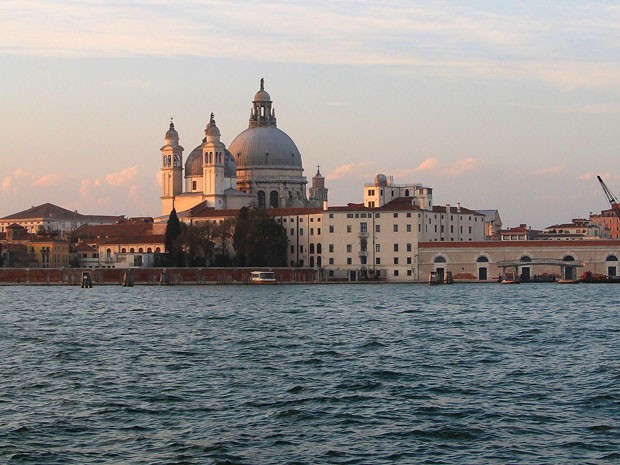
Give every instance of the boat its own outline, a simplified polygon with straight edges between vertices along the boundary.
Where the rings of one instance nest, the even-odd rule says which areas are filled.
[[[261,271],[252,271],[250,277],[250,284],[277,284],[277,281],[275,272]]]
[[[557,282],[560,284],[578,284],[579,282],[578,280],[572,279],[559,279]]]

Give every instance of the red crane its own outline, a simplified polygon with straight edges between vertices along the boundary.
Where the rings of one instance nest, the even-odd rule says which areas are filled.
[[[606,185],[600,176],[597,176],[597,178],[602,187],[609,202],[617,218],[620,219],[620,210],[619,201]]]

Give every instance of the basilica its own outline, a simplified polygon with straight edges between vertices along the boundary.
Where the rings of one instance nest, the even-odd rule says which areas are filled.
[[[162,215],[168,215],[173,208],[180,212],[198,206],[219,210],[236,209],[246,206],[261,208],[280,208],[322,206],[327,200],[327,191],[324,178],[318,169],[307,196],[306,191],[307,180],[304,176],[301,155],[294,141],[283,131],[277,127],[275,112],[270,95],[264,88],[264,80],[260,79],[260,90],[254,95],[248,128],[235,137],[228,149],[221,139],[221,134],[212,112],[201,144],[192,150],[183,164],[183,148],[179,143],[179,135],[172,122],[165,136],[165,142],[161,149]]]

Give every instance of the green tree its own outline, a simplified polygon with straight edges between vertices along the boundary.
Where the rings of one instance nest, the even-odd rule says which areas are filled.
[[[236,252],[236,263],[240,266],[286,266],[288,241],[285,229],[272,218],[262,209],[256,209],[242,208],[236,220],[233,238],[233,246]]]
[[[180,235],[177,239],[178,244],[174,246],[182,251],[186,262],[191,266],[208,266],[212,260],[215,246],[214,238],[215,234],[215,228],[213,224],[208,223],[197,225],[192,225],[188,226],[182,223],[182,231]]]
[[[173,208],[170,213],[165,232],[165,246],[169,259],[169,264],[176,266],[180,266],[182,263],[182,253],[178,239],[182,232],[182,228],[175,209]]]

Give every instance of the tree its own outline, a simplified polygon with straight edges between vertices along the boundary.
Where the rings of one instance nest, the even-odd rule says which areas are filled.
[[[244,207],[240,211],[235,223],[235,231],[233,235],[233,246],[236,252],[236,263],[240,266],[254,266],[258,267],[275,266],[286,266],[288,241],[285,229],[272,218],[262,209],[251,209]]]
[[[182,253],[178,245],[179,245],[177,240],[182,232],[181,225],[175,209],[173,208],[170,213],[165,232],[165,246],[167,254],[170,258],[170,262],[177,266],[180,264],[182,257]]]
[[[178,245],[174,246],[182,251],[185,258],[190,266],[208,266],[213,256],[215,245],[214,239],[215,231],[214,225],[210,223],[206,223],[198,225],[188,225],[182,224],[182,231],[180,235],[177,239]]]

